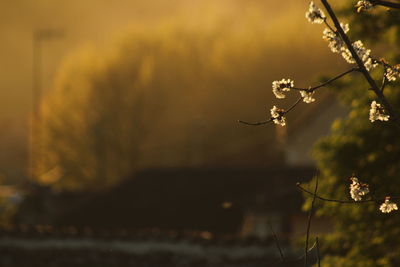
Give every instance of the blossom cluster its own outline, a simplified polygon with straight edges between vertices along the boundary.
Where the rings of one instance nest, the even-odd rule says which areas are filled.
[[[286,125],[286,118],[284,117],[285,111],[284,109],[281,109],[275,106],[272,106],[274,107],[270,110],[272,119],[274,123],[279,125],[284,126]]]
[[[274,93],[277,98],[281,99],[285,98],[285,94],[282,92],[286,91],[290,91],[290,89],[294,87],[294,81],[293,81],[289,79],[283,79],[280,81],[273,81],[272,86],[273,93]]]
[[[314,93],[314,91],[310,89],[308,90],[301,90],[300,93],[303,100],[303,102],[307,103],[311,103],[315,101],[315,98],[313,97]]]
[[[376,67],[379,64],[370,56],[371,50],[366,48],[360,39],[352,44],[353,47],[359,57],[364,64],[365,67],[368,71]],[[345,48],[343,48],[341,53],[343,57],[347,62],[351,64],[356,63],[349,49]]]
[[[350,184],[350,192],[351,198],[355,201],[361,201],[363,196],[364,196],[369,193],[369,189],[368,184],[360,183],[356,177],[351,177],[352,184]]]
[[[391,197],[386,197],[384,202],[385,203],[381,204],[380,208],[379,208],[382,213],[389,213],[393,211],[394,210],[398,210],[398,208],[397,204],[391,201],[390,198]]]
[[[341,37],[335,32],[333,31],[329,28],[325,28],[323,32],[323,39],[329,42],[328,47],[329,45],[329,47],[333,53],[341,53],[342,50],[345,49],[345,44]],[[344,33],[347,33],[349,30],[349,26],[348,24],[344,24],[340,23],[342,30],[343,28]]]
[[[385,76],[388,81],[396,81],[396,79],[400,79],[400,65],[395,65],[397,66],[391,66],[386,68]]]
[[[379,120],[382,121],[388,121],[390,117],[390,115],[386,114],[384,109],[381,104],[377,103],[376,101],[372,101],[371,104],[371,106],[369,114],[369,120],[372,122]]]
[[[357,178],[353,176],[353,177],[350,178],[352,182],[350,185],[350,192],[351,198],[355,201],[362,201],[362,198],[369,193],[369,185],[364,183],[359,182],[358,178]],[[395,210],[399,210],[397,204],[391,201],[390,197],[386,197],[384,203],[381,204],[379,210],[383,213],[389,213]]]
[[[322,24],[325,21],[326,17],[324,13],[321,9],[317,8],[315,4],[311,1],[309,6],[309,10],[306,13],[306,17],[310,23]]]
[[[352,64],[356,63],[349,49],[346,47],[344,42],[337,32],[335,32],[328,28],[325,28],[323,32],[323,39],[329,42],[328,46],[333,53],[340,53],[345,60],[349,63]],[[371,57],[371,50],[366,48],[362,42],[362,41],[358,40],[352,44],[353,47],[357,54],[360,58],[364,64],[364,65],[368,71],[377,66],[377,62]],[[349,30],[349,25],[341,23],[341,27],[346,34]]]

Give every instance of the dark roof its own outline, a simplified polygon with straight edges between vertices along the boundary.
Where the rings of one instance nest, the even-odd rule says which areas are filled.
[[[232,233],[237,231],[242,222],[244,211],[251,209],[261,209],[274,212],[292,212],[301,206],[301,195],[296,188],[296,182],[301,182],[311,179],[314,170],[307,168],[277,168],[275,169],[242,169],[238,170],[226,169],[159,169],[142,171],[130,177],[123,183],[109,191],[96,195],[89,200],[80,203],[73,208],[57,217],[53,222],[57,225],[74,225],[79,226],[137,228],[155,227],[161,229],[182,230],[186,229],[197,230],[204,230],[217,233]],[[232,202],[232,207],[224,209],[221,204],[225,202]]]

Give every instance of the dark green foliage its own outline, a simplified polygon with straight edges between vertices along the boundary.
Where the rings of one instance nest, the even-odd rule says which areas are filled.
[[[350,110],[348,116],[334,122],[330,135],[320,140],[314,148],[314,153],[320,172],[320,185],[318,194],[331,199],[350,200],[349,188],[350,182],[349,178],[354,174],[361,181],[369,184],[371,193],[378,198],[382,198],[386,196],[400,196],[400,128],[393,123],[387,122],[376,122],[372,123],[368,120],[371,101],[377,99],[361,76],[356,77],[349,77],[339,83],[335,89],[339,98]],[[342,204],[318,201],[317,206],[317,215],[332,218],[336,227],[334,233],[326,236],[321,242],[324,266],[400,266],[400,216],[399,212],[384,214],[379,211],[380,202],[376,203],[372,202],[364,204]],[[395,48],[399,46],[400,12],[395,10],[388,12],[385,8],[377,7],[370,13],[356,14],[353,8],[342,11],[343,21],[350,23],[350,36],[353,41],[360,39],[371,47],[376,46],[372,51],[374,57],[383,57],[391,64],[399,63],[399,51]],[[385,88],[385,94],[399,115],[400,112],[400,89],[399,80]],[[382,68],[371,73],[379,85],[382,75]],[[308,199],[305,204],[305,209],[310,206],[312,200]],[[384,49],[384,53],[378,54]]]

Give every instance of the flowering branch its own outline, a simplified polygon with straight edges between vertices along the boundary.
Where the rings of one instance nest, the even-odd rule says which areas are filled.
[[[392,118],[398,127],[400,127],[400,119],[396,116],[394,111],[392,107],[385,97],[382,91],[378,87],[366,68],[365,63],[361,59],[343,29],[335,14],[327,1],[328,0],[321,0],[321,2],[324,6],[332,20],[335,26],[340,37],[341,37],[356,63],[358,67],[360,72],[362,73],[369,84],[372,90],[376,95],[387,110],[389,114]]]
[[[301,95],[290,107],[285,110],[282,109],[281,116],[282,117],[288,113],[293,109],[305,98],[311,98],[310,94],[311,94],[318,89],[327,85],[341,78],[346,75],[356,71],[359,71],[359,69],[360,68],[354,67],[322,83],[318,85],[313,87],[309,87],[308,89],[304,88],[298,88],[293,86],[287,87],[289,88],[300,91]],[[237,121],[240,123],[247,125],[253,126],[257,126],[264,125],[271,122],[274,122],[275,117],[271,117],[270,119],[264,121],[256,122],[250,122],[239,120]],[[275,81],[276,82],[281,84],[283,80],[286,83],[291,80],[284,80],[284,78],[281,82]],[[302,92],[306,92],[307,93],[302,93]],[[276,91],[275,94],[277,94]]]
[[[239,123],[255,126],[262,125],[271,122],[285,127],[286,121],[285,115],[295,108],[300,102],[311,103],[315,101],[314,94],[316,90],[329,84],[339,79],[352,72],[360,72],[368,83],[377,98],[371,102],[369,118],[371,122],[378,121],[387,121],[390,119],[396,126],[400,128],[400,118],[384,95],[384,90],[387,84],[400,78],[400,65],[390,65],[383,59],[376,59],[371,56],[371,50],[364,47],[363,43],[359,40],[352,43],[346,33],[349,31],[349,25],[340,23],[327,0],[320,0],[324,6],[334,24],[334,27],[329,24],[323,11],[317,7],[313,2],[310,2],[309,10],[306,13],[306,18],[312,23],[321,24],[325,23],[326,27],[323,32],[323,38],[329,42],[329,47],[333,53],[340,53],[346,61],[351,64],[356,64],[356,66],[316,86],[307,88],[299,88],[294,86],[294,81],[290,79],[283,79],[279,81],[273,81],[272,86],[272,90],[278,100],[286,97],[285,92],[289,92],[292,89],[300,92],[300,97],[287,109],[282,109],[275,106],[271,109],[271,117],[267,120],[253,123],[244,121],[239,121]],[[297,187],[302,191],[312,196],[311,207],[309,211],[307,224],[306,237],[303,257],[305,267],[308,263],[309,242],[311,222],[314,210],[315,201],[318,199],[323,201],[340,203],[341,204],[375,203],[384,201],[378,209],[383,213],[389,213],[398,209],[397,204],[391,200],[399,200],[400,196],[394,197],[377,198],[370,193],[368,184],[362,183],[355,177],[351,177],[352,182],[349,187],[352,200],[339,200],[322,197],[317,194],[318,186],[318,176],[317,174],[314,192],[309,191],[297,183]],[[372,8],[375,5],[381,5],[400,9],[400,4],[381,0],[366,0],[357,2],[358,12]],[[378,87],[377,83],[368,72],[379,65],[383,66],[384,72],[381,85]],[[281,257],[281,262],[286,262],[291,260],[285,259],[279,245],[278,239],[270,226]],[[320,267],[319,241],[317,237],[315,242],[317,249],[317,263]],[[363,198],[368,195],[367,199]]]

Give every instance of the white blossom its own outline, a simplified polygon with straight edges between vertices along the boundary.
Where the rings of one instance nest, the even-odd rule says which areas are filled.
[[[369,189],[368,184],[360,183],[356,177],[351,177],[352,184],[350,184],[350,192],[351,198],[355,201],[361,201],[363,196],[364,196],[369,193]]]
[[[378,65],[370,56],[371,50],[366,48],[360,39],[352,44],[353,47],[359,57],[364,64],[365,68],[369,71],[370,70]],[[341,53],[343,57],[348,63],[352,64],[356,63],[349,49],[343,47]]]
[[[370,110],[369,117],[370,121],[373,122],[377,120],[384,121],[388,121],[390,117],[389,115],[385,114],[385,111],[381,104],[377,103],[376,101],[372,101]]]
[[[364,63],[365,68],[369,71],[374,68],[378,66],[378,63],[373,59],[371,58],[373,57],[369,57]]]
[[[344,32],[345,33],[347,33],[349,30],[349,25],[347,22],[346,24],[340,23],[340,25],[342,29]]]
[[[272,88],[273,92],[277,98],[281,98],[279,99],[285,98],[285,94],[282,92],[286,91],[290,91],[290,89],[294,87],[294,81],[293,81],[289,79],[283,79],[279,81],[273,81],[272,84]]]
[[[310,91],[302,90],[300,92],[302,99],[303,97],[303,102],[307,103],[311,103],[315,101],[315,98],[313,97],[314,93],[314,91]]]
[[[385,75],[387,80],[390,81],[396,81],[396,79],[400,78],[400,65],[395,65],[397,66],[391,66],[386,69],[386,71]]]
[[[352,45],[355,50],[357,54],[363,62],[367,60],[369,58],[371,50],[370,49],[366,49],[363,44],[362,41],[359,40],[355,42]],[[349,63],[356,63],[350,51],[347,48],[342,50],[342,55],[345,60]]]
[[[324,13],[321,9],[317,8],[313,1],[311,1],[309,6],[309,10],[307,11],[305,15],[309,22],[318,24],[322,24],[326,18]]]
[[[345,44],[344,42],[337,32],[335,32],[328,28],[325,28],[323,32],[323,39],[328,41],[329,43],[328,45],[332,52],[336,53],[340,53],[345,46]],[[340,23],[341,27],[346,34],[349,30],[349,26],[348,24],[344,24]]]
[[[284,110],[279,108],[275,106],[272,106],[274,107],[270,110],[271,112],[271,116],[275,124],[280,124],[278,125],[285,126],[286,124],[286,118],[284,116],[285,112]]]
[[[360,2],[359,0],[355,6],[357,7],[357,12],[361,12],[363,10],[367,10],[372,8],[373,6],[373,5],[370,1],[366,0],[361,0]]]
[[[352,64],[356,63],[350,51],[346,46],[343,40],[340,36],[336,30],[335,32],[328,28],[325,28],[323,32],[323,39],[328,41],[329,43],[328,45],[332,52],[336,53],[340,53],[343,57],[348,63]],[[364,64],[365,67],[368,71],[376,67],[379,64],[370,56],[371,50],[364,47],[363,42],[359,40],[351,44],[360,58]],[[349,25],[340,23],[341,27],[346,34],[349,30]]]
[[[380,208],[379,208],[382,213],[389,213],[393,211],[394,210],[398,210],[397,204],[391,201],[390,202],[390,197],[386,197],[384,203],[381,204]]]

